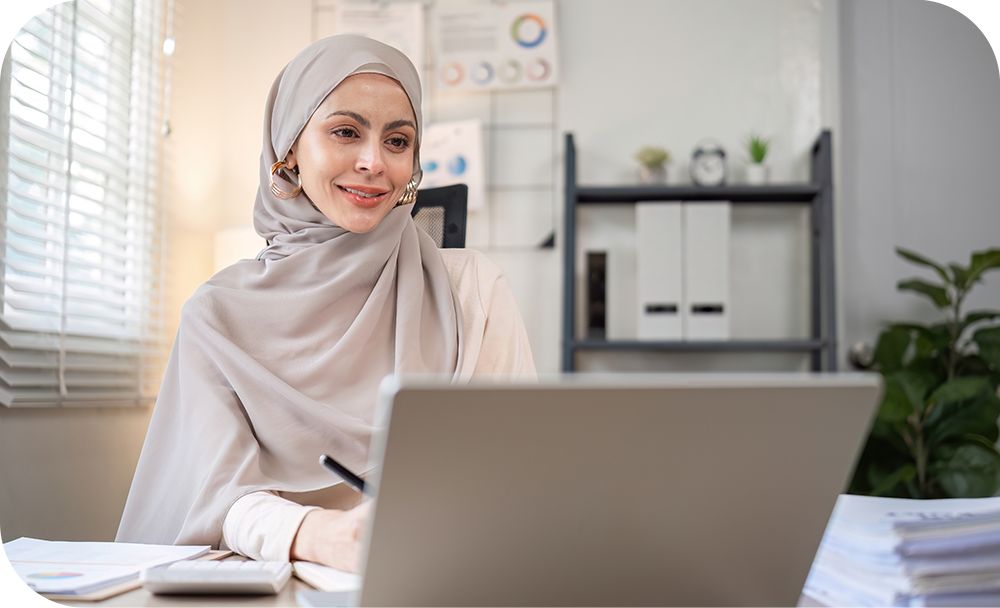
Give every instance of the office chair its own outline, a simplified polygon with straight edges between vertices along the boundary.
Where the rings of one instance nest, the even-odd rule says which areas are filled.
[[[411,213],[417,226],[424,230],[442,248],[461,248],[465,247],[468,187],[465,183],[447,186],[419,190]]]

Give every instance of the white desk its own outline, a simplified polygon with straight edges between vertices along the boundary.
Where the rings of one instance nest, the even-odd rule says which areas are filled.
[[[89,607],[118,606],[123,607],[224,607],[228,606],[235,607],[247,606],[258,607],[297,607],[296,596],[299,591],[313,589],[310,585],[293,576],[279,594],[262,596],[233,596],[199,595],[182,596],[174,595],[154,595],[142,588],[133,590],[100,602],[76,602],[60,599],[59,604],[84,608]],[[824,605],[807,596],[802,596],[797,606],[812,608],[820,607]],[[246,560],[241,556],[232,556],[226,559]]]

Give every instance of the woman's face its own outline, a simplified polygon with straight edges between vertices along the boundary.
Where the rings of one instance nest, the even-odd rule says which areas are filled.
[[[352,232],[365,233],[375,228],[398,201],[413,173],[416,132],[415,117],[406,93],[396,81],[383,75],[362,73],[348,77],[330,93],[311,117],[286,157],[289,168],[298,168],[303,191],[318,209],[336,225]]]

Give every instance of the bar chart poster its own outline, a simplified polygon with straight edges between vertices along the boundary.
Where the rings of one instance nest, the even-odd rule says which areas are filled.
[[[554,2],[550,0],[525,0],[467,6],[452,6],[444,4],[436,8],[431,19],[435,85],[439,91],[481,91],[552,87],[558,83],[557,43]]]

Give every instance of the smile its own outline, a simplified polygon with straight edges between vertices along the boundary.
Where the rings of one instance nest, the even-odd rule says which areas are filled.
[[[345,198],[350,202],[359,206],[368,208],[376,206],[385,200],[391,191],[382,191],[374,189],[363,189],[352,187],[340,186],[336,186],[346,195]]]

